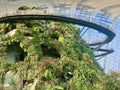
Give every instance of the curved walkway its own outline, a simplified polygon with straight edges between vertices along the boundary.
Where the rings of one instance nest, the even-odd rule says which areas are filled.
[[[108,37],[102,42],[101,42],[90,44],[91,45],[96,45],[110,43],[108,42],[112,41],[115,36],[115,33],[114,33],[108,29],[94,23],[85,21],[83,20],[73,18],[69,17],[62,16],[50,15],[14,15],[10,16],[2,17],[0,19],[0,23],[5,22],[14,22],[16,20],[50,20],[64,22],[76,24],[89,27],[90,28],[94,29],[106,35]]]
[[[93,29],[106,35],[107,37],[104,41],[95,43],[88,44],[91,46],[93,46],[100,45],[100,46],[108,43],[113,40],[114,36],[115,38],[115,33],[114,33],[108,29],[104,27],[99,25],[92,22],[90,22],[74,18],[64,16],[54,15],[39,15],[35,14],[37,15],[30,14],[28,15],[14,15],[2,17],[0,19],[0,23],[7,22],[14,22],[18,20],[20,21],[21,20],[50,20],[64,22],[76,24],[84,26],[86,26]],[[101,50],[99,47],[98,49],[94,49],[92,50],[101,51]],[[108,50],[109,52],[107,53],[111,53],[114,51]],[[99,56],[103,56],[106,54],[100,54],[102,55],[97,55]]]

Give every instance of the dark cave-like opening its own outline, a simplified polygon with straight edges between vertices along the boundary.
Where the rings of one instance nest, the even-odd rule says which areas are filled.
[[[60,56],[60,55],[57,49],[53,47],[49,47],[48,45],[42,44],[41,47],[43,52],[43,56],[47,56],[57,58],[61,57]]]
[[[24,61],[24,59],[27,55],[27,52],[23,52],[25,51],[20,47],[20,43],[18,42],[15,42],[11,43],[11,44],[7,46],[6,54],[6,58],[9,63],[13,63],[21,61]]]

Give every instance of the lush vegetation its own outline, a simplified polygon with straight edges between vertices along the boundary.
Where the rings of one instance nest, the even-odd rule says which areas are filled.
[[[91,50],[79,36],[80,30],[74,26],[74,25],[61,22],[45,21],[32,20],[30,21],[20,21],[16,23],[1,23],[0,26],[0,77],[1,89],[3,88],[1,84],[4,84],[5,74],[10,71],[12,75],[11,79],[11,83],[10,81],[9,86],[5,87],[6,89],[7,90],[59,90],[118,90],[120,89],[118,81],[116,83],[115,78],[110,78],[110,76],[106,76],[103,72],[99,65],[94,58],[94,56]],[[21,49],[22,48],[25,53],[27,53],[22,60],[13,64],[8,62],[5,57],[7,53],[6,52],[8,48],[10,45],[14,46],[16,42],[19,45]]]

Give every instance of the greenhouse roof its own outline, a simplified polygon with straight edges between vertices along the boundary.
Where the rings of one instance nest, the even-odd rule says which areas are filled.
[[[50,8],[48,9],[52,12],[54,11],[54,7],[61,6],[59,7],[66,8],[70,8],[72,12],[73,11],[77,8],[80,6],[78,5],[83,5],[90,6],[96,9],[96,11],[98,11],[102,9],[103,10],[109,11],[109,12],[114,14],[116,16],[120,15],[120,1],[118,0],[102,0],[104,1],[98,0],[29,0],[29,3],[28,0],[0,0],[0,12],[6,12],[6,9],[10,11],[16,10],[21,6],[36,7],[40,9],[41,8]]]

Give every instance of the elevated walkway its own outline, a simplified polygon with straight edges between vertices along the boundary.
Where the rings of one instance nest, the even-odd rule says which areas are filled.
[[[66,14],[61,14],[57,12],[53,13],[47,13],[46,11],[42,12],[38,10],[28,10],[26,11],[20,10],[17,12],[12,12],[10,15],[10,13],[0,17],[0,23],[7,22],[13,22],[19,20],[50,20],[64,22],[76,24],[81,26],[85,26],[93,29],[105,35],[106,35],[106,36],[105,40],[99,41],[95,43],[88,43],[88,45],[92,47],[93,51],[99,51],[103,52],[105,51],[100,49],[102,45],[104,45],[112,41],[115,36],[115,35],[114,31],[113,33],[111,29],[106,27],[106,26],[101,25],[98,23],[94,22],[94,20],[86,20],[86,17],[85,19],[80,16],[82,14],[77,15],[79,16],[75,15],[69,15],[69,16]],[[107,55],[113,52],[113,50],[105,50],[110,52],[103,53],[99,55],[95,55],[96,57],[101,56],[99,57]],[[96,48],[93,48],[94,47]]]

